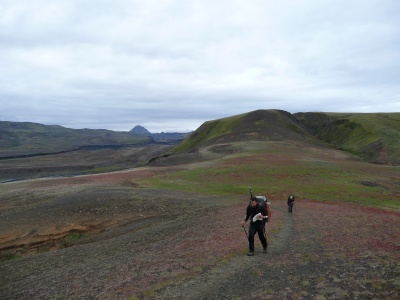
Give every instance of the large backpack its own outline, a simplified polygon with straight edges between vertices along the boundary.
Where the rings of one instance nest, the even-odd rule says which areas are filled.
[[[268,223],[271,219],[271,214],[270,203],[265,196],[256,196],[257,201],[259,204],[260,205],[265,208],[268,216]]]

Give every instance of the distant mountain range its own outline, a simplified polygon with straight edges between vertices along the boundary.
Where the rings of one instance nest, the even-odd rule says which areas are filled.
[[[181,133],[177,132],[169,133],[160,132],[162,133],[152,133],[150,132],[145,128],[140,125],[136,125],[131,131],[130,129],[130,133],[146,137],[151,137],[154,141],[159,142],[178,143],[180,142],[188,136],[191,132]]]
[[[236,142],[259,141],[300,141],[332,147],[349,152],[369,162],[384,164],[400,165],[400,113],[319,113],[309,112],[292,114],[282,110],[257,110],[251,112],[206,122],[193,132],[187,133],[151,133],[145,128],[138,125],[128,132],[117,132],[109,130],[75,129],[24,122],[25,123],[0,121],[0,157],[8,157],[26,155],[63,152],[79,149],[93,149],[107,147],[115,147],[138,146],[154,144],[166,144],[175,146],[162,157],[169,157],[175,154],[192,152],[210,145]]]
[[[138,126],[128,132],[124,132],[99,129],[73,129],[67,128],[57,125],[46,125],[29,122],[18,122],[0,121],[0,157],[15,157],[47,154],[50,153],[61,153],[79,149],[119,148],[129,146],[140,146],[155,143],[172,144],[176,144],[183,140],[189,133],[167,133],[151,134],[145,128]]]

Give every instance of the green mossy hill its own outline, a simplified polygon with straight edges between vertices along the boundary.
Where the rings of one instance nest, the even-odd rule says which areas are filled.
[[[213,144],[247,141],[272,141],[295,140],[312,140],[317,141],[290,113],[282,110],[256,110],[256,111],[211,121],[205,122],[201,126],[182,142],[169,152],[171,154],[185,151],[189,151],[194,149]]]
[[[322,144],[346,151],[358,156],[366,161],[374,163],[400,165],[400,113],[317,113],[311,112],[291,114],[281,110],[257,110],[252,112],[206,122],[179,144],[169,151],[168,155],[184,152],[189,152],[209,145],[226,143],[252,141],[305,141],[314,144]]]
[[[23,154],[30,154],[42,152],[48,153],[49,152],[69,150],[87,146],[112,146],[144,144],[152,142],[151,138],[138,135],[127,132],[117,132],[109,130],[79,129],[71,129],[56,125],[45,125],[36,123],[24,122],[16,122],[0,121],[0,152],[1,156],[5,156]]]
[[[359,156],[365,160],[370,162],[396,165],[400,165],[400,113],[298,113],[294,115],[309,131],[319,139],[331,144],[339,149],[347,151]]]

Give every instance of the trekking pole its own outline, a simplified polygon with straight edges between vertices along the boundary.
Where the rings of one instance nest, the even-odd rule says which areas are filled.
[[[264,222],[263,227],[263,234],[266,239],[266,222]]]
[[[268,245],[268,241],[266,233],[266,222],[264,225],[263,231],[264,235],[267,245]]]
[[[247,237],[248,240],[249,238],[247,232],[243,224],[242,226],[244,231]]]

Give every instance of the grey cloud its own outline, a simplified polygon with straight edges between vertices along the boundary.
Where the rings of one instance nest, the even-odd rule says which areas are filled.
[[[2,108],[0,118],[4,120],[29,121],[64,124],[75,128],[84,127],[119,129],[128,130],[136,124],[151,126],[150,130],[196,126],[207,120],[242,113],[256,109],[280,108],[290,111],[399,111],[400,89],[396,79],[400,77],[399,30],[400,4],[394,0],[352,1],[326,1],[308,0],[300,2],[251,0],[246,2],[230,1],[130,1],[126,0],[106,1],[15,1],[6,1],[0,15],[0,99]]]

